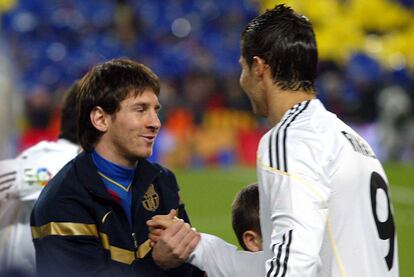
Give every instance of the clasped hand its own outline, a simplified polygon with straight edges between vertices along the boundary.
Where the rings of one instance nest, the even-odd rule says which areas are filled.
[[[147,224],[149,228],[149,238],[151,241],[151,246],[153,247],[152,256],[157,265],[164,269],[174,268],[180,265],[186,261],[197,245],[201,237],[199,233],[187,223],[186,223],[181,219],[177,219],[175,210],[171,210],[169,214],[165,215],[158,215],[147,221]]]

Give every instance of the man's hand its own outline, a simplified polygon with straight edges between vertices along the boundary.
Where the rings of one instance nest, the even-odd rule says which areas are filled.
[[[189,256],[195,248],[200,239],[200,234],[193,229],[192,229],[190,225],[175,217],[176,213],[172,211],[167,215],[162,216],[158,215],[147,221],[151,233],[148,235],[153,242],[153,248],[152,255],[155,262],[160,267],[165,269],[177,267],[187,260]]]
[[[177,212],[173,208],[168,215],[158,215],[154,216],[151,220],[149,220],[146,222],[149,228],[149,234],[148,236],[151,241],[151,246],[153,247],[158,240],[159,238],[162,234],[164,230],[171,226],[174,220],[181,220],[176,217]]]

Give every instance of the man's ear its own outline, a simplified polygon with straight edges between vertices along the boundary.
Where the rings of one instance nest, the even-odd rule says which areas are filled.
[[[266,71],[267,70],[269,69],[269,65],[267,64],[265,60],[257,56],[254,56],[253,59],[252,70],[255,76],[256,76],[260,79],[262,79]]]
[[[101,107],[97,106],[93,108],[90,114],[90,119],[93,126],[98,130],[102,132],[106,132],[108,130],[109,122],[109,116]]]
[[[245,245],[248,251],[254,252],[261,251],[262,249],[262,240],[260,235],[254,231],[250,230],[248,230],[244,232],[242,238]]]

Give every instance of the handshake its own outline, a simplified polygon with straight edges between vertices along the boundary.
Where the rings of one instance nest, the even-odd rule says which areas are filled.
[[[148,236],[151,241],[152,251],[152,257],[157,265],[164,269],[168,269],[177,267],[186,261],[197,245],[201,238],[201,235],[193,228],[189,224],[178,218],[176,210],[171,210],[169,214],[165,215],[158,215],[154,217],[146,222],[149,228],[149,234]]]

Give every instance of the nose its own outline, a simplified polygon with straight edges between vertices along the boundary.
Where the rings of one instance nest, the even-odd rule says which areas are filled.
[[[150,128],[154,130],[154,131],[158,131],[159,130],[161,126],[161,122],[159,118],[158,113],[155,111],[153,111],[148,121],[148,128]]]

